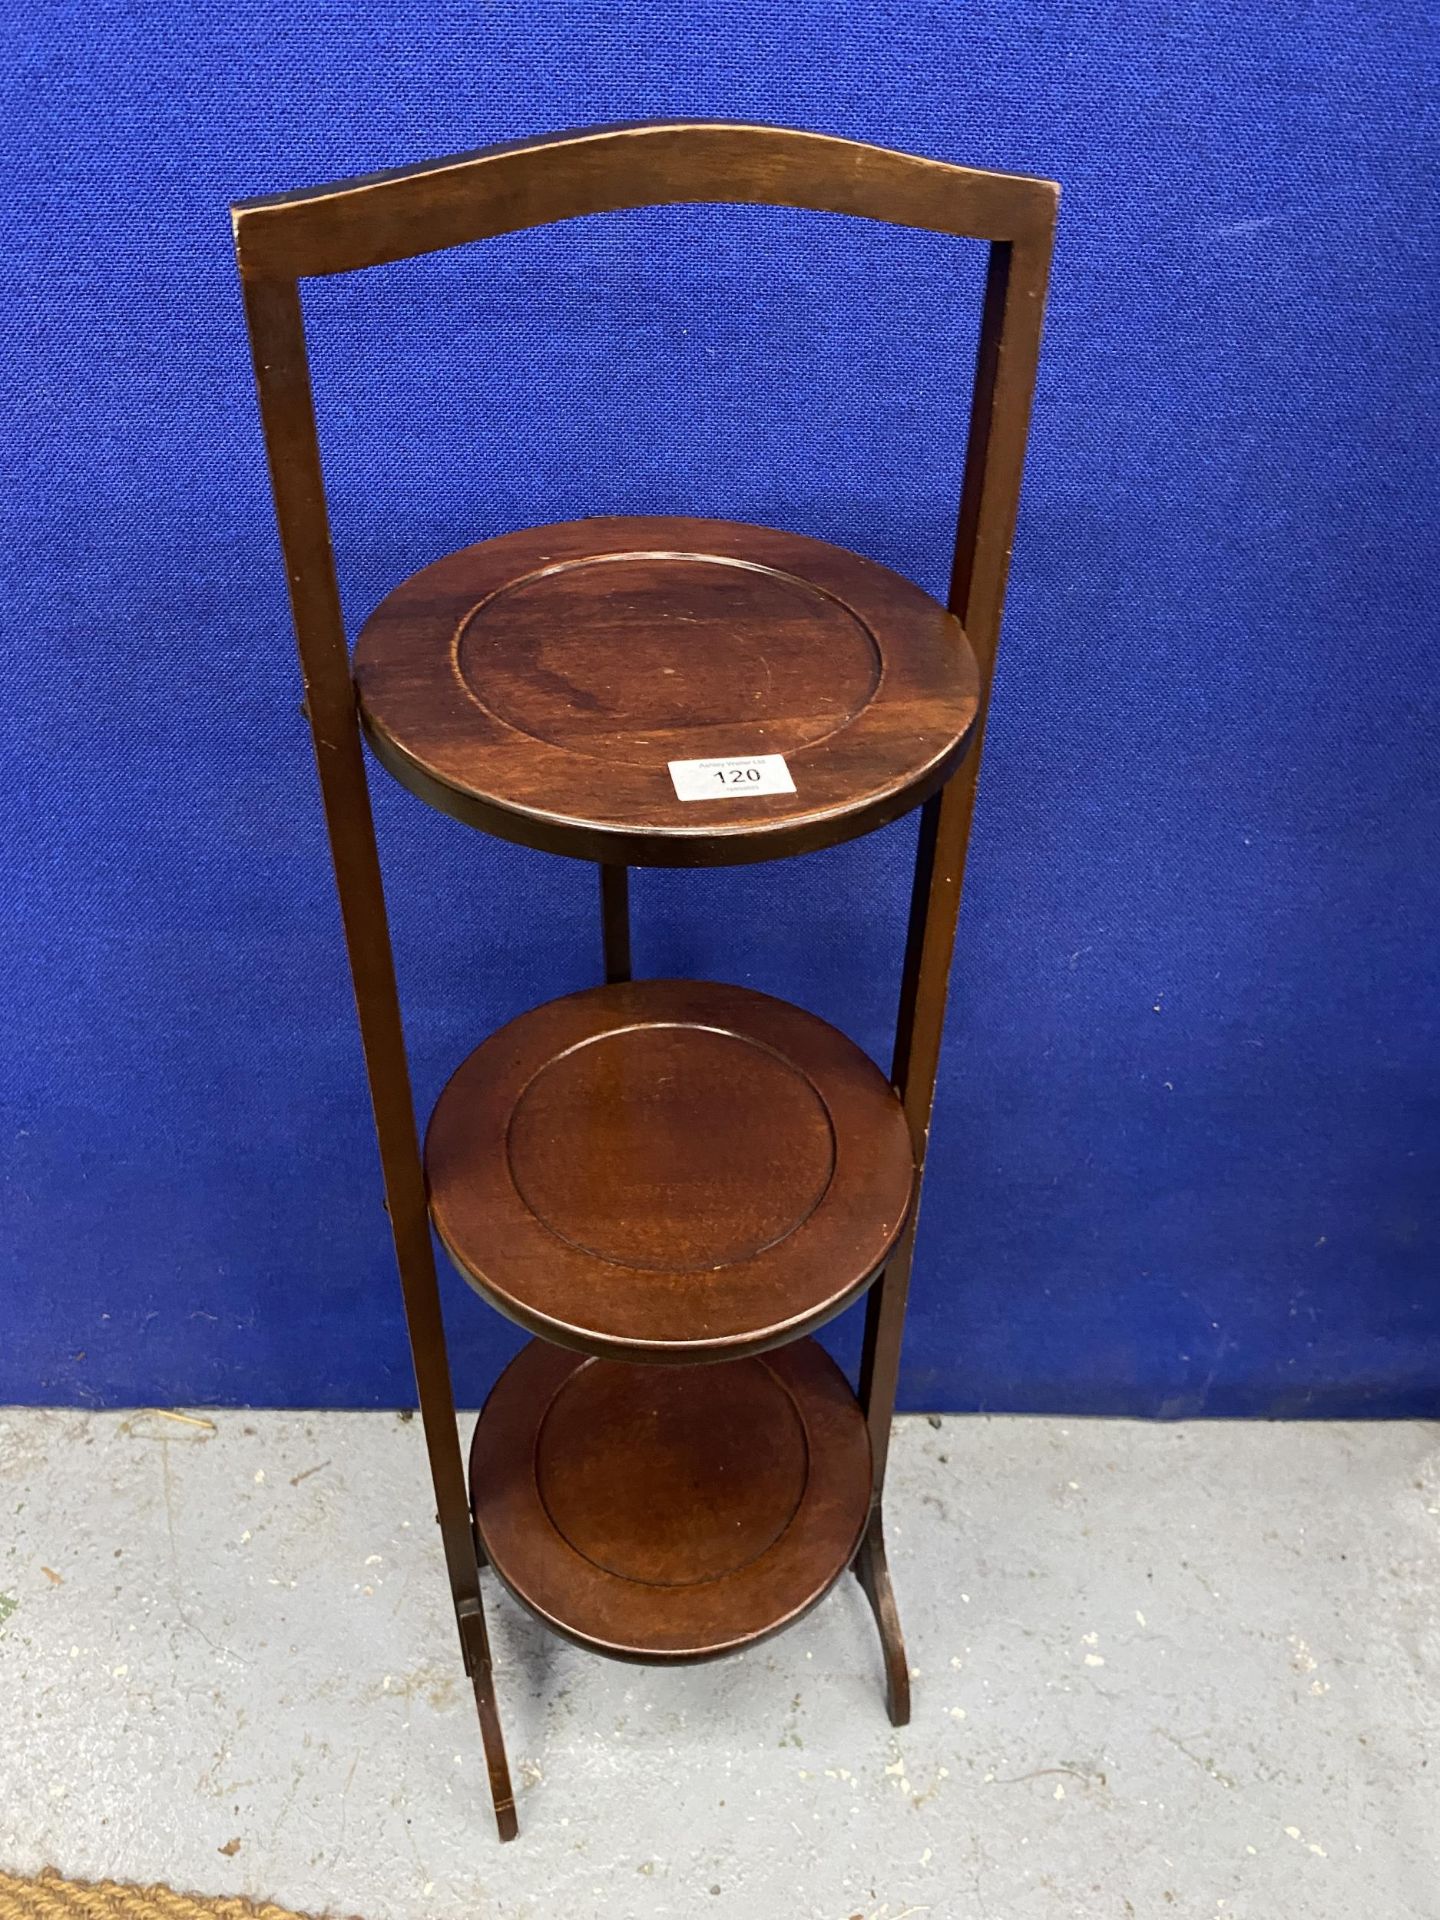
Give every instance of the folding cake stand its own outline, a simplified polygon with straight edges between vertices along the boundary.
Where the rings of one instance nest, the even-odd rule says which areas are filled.
[[[1037,360],[1057,189],[784,128],[685,123],[588,130],[239,206],[233,214],[261,411],[448,1571],[502,1838],[517,1830],[481,1597],[481,1564],[555,1632],[615,1658],[649,1662],[699,1661],[746,1647],[798,1619],[853,1567],[876,1615],[893,1723],[909,1716],[908,1669],[884,1551],[882,1497],[914,1233],[959,897]],[[330,542],[297,284],[580,214],[697,200],[763,203],[858,215],[990,243],[949,610],[893,571],[814,539],[753,526],[682,518],[602,518],[511,533],[440,559],[389,594],[348,654]],[[360,731],[381,763],[428,804],[491,834],[598,864],[605,984],[535,1008],[487,1039],[453,1074],[418,1145]],[[922,807],[891,1077],[824,1021],[769,996],[713,982],[631,979],[627,868],[752,863],[833,845],[881,826]],[[466,1494],[436,1280],[431,1227],[473,1288],[535,1336],[496,1383],[474,1432]],[[869,1289],[858,1395],[809,1333]]]

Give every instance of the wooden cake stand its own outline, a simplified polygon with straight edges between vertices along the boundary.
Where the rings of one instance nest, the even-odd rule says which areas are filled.
[[[1053,186],[778,128],[666,124],[582,132],[239,206],[234,221],[263,420],[441,1526],[466,1669],[473,1680],[501,1836],[516,1828],[481,1597],[481,1564],[555,1632],[606,1655],[642,1662],[702,1661],[750,1645],[798,1619],[853,1567],[880,1629],[891,1720],[909,1718],[908,1669],[884,1551],[882,1496],[916,1216],[983,723],[1017,503],[1057,196]],[[397,586],[366,623],[351,661],[339,610],[298,297],[299,278],[356,269],[580,213],[701,199],[773,203],[868,216],[990,242],[950,607],[875,562],[792,532],[689,518],[593,519],[508,534],[450,555]],[[522,1014],[461,1061],[433,1111],[422,1151],[417,1135],[361,745],[361,731],[384,768],[429,805],[504,839],[598,864],[605,983]],[[889,1077],[835,1028],[792,1005],[733,985],[631,978],[627,869],[759,862],[839,843],[922,808],[894,1057]],[[496,1383],[474,1431],[466,1493],[437,1288],[431,1228],[472,1288],[534,1336]],[[809,1335],[868,1289],[858,1392]]]

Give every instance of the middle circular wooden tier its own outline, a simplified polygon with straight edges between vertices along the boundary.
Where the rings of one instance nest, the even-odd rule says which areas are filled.
[[[439,809],[506,839],[611,864],[718,865],[770,859],[836,843],[883,825],[928,798],[960,763],[978,710],[978,669],[959,621],[919,587],[891,569],[815,538],[713,519],[597,518],[513,532],[445,556],[392,590],[363,627],[353,661],[361,718],[373,751],[398,780]],[[781,755],[794,790],[747,792],[707,769],[697,795],[681,798],[672,763]]]
[[[433,1222],[456,1267],[502,1312],[547,1340],[595,1354],[668,1363],[719,1360],[780,1345],[837,1314],[881,1269],[900,1232],[913,1195],[914,1163],[908,1128],[896,1095],[875,1063],[835,1028],[786,1002],[739,987],[696,981],[651,980],[598,987],[536,1007],[494,1034],[463,1062],[440,1095],[427,1131],[425,1161]]]

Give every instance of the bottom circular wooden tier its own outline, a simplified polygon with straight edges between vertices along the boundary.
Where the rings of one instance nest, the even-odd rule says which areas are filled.
[[[432,1219],[452,1259],[477,1289],[532,1334],[611,1359],[715,1363],[784,1343],[840,1312],[884,1265],[906,1218],[915,1177],[910,1135],[898,1098],[878,1067],[847,1037],[806,1011],[752,990],[709,982],[649,980],[594,988],[534,1008],[486,1040],[455,1072],[434,1109],[424,1149]]]
[[[517,1599],[562,1636],[612,1657],[647,1662],[699,1661],[738,1650],[784,1627],[818,1602],[850,1564],[863,1532],[871,1495],[871,1455],[863,1415],[844,1375],[816,1343],[806,1339],[760,1357],[683,1370],[587,1358],[536,1340],[527,1345],[499,1378],[476,1425],[470,1456],[470,1490],[478,1538],[496,1574]]]

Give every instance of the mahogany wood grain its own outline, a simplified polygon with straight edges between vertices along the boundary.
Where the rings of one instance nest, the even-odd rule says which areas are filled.
[[[975,169],[814,132],[725,122],[660,122],[574,130],[296,192],[253,198],[232,208],[237,249],[246,270],[263,277],[290,278],[352,271],[564,219],[602,212],[688,202],[752,203],[846,214],[997,243],[1044,236],[1052,223],[1059,189],[1047,180]]]
[[[700,866],[766,859],[822,847],[883,825],[934,792],[963,756],[979,701],[976,666],[959,623],[916,585],[891,570],[818,540],[735,523],[677,518],[600,518],[505,535],[438,560],[396,588],[364,624],[353,662],[363,725],[376,754],[399,780],[436,807],[501,837],[605,863]],[[668,768],[671,760],[782,754],[796,791],[754,796],[730,787],[711,800],[680,800]]]
[[[807,1338],[766,1355],[689,1371],[584,1358],[539,1341],[528,1344],[500,1377],[476,1425],[469,1468],[476,1524],[488,1562],[516,1598],[558,1632],[586,1647],[620,1659],[672,1663],[706,1660],[755,1643],[800,1617],[823,1597],[851,1561],[869,1512],[871,1473],[866,1424],[845,1377],[817,1344]]]
[[[459,1269],[486,1298],[530,1331],[585,1352],[681,1364],[720,1360],[790,1341],[841,1311],[881,1268],[901,1229],[911,1197],[913,1162],[903,1111],[880,1070],[839,1031],[791,1005],[745,989],[700,982],[652,980],[597,988],[537,1007],[493,1035],[460,1066],[439,1099],[427,1133],[425,1158],[434,1226]]]

